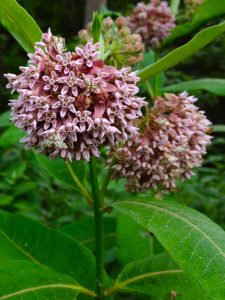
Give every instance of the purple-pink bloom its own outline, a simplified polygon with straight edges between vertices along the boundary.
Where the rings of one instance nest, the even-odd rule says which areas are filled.
[[[89,160],[90,155],[99,156],[99,148],[101,144],[109,144],[114,145],[121,141],[126,141],[131,132],[137,132],[132,120],[140,117],[142,106],[146,104],[143,98],[137,97],[138,89],[136,84],[139,79],[130,68],[117,69],[113,67],[105,65],[103,61],[99,59],[99,43],[93,44],[92,39],[82,48],[76,48],[74,52],[65,52],[64,39],[52,36],[50,29],[48,33],[44,33],[41,42],[35,44],[35,53],[29,55],[28,67],[20,67],[21,72],[18,76],[14,74],[6,74],[5,76],[8,80],[7,88],[19,94],[18,99],[10,101],[12,121],[18,127],[24,130],[28,135],[22,140],[29,148],[33,147],[52,158],[59,157],[71,160]]]
[[[136,33],[141,35],[146,46],[152,48],[159,46],[162,41],[169,36],[172,30],[175,26],[175,19],[166,1],[154,0],[150,0],[150,3],[146,5],[142,2],[138,3],[134,9],[132,13],[127,19],[128,23],[127,23],[130,28]]]
[[[182,179],[189,178],[194,174],[192,169],[201,165],[203,156],[206,152],[206,146],[210,143],[211,137],[207,134],[211,131],[209,127],[211,124],[204,114],[194,103],[197,99],[184,92],[178,95],[172,94],[165,94],[164,97],[157,97],[152,108],[150,110],[148,115],[138,121],[140,129],[140,132],[135,135],[123,145],[113,149],[112,152],[116,153],[117,162],[114,167],[114,174],[115,178],[127,178],[127,188],[131,191],[138,191],[152,188],[157,191],[161,191],[172,190],[176,188],[176,179]]]

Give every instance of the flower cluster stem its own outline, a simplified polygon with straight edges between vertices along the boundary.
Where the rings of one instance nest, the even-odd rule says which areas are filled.
[[[102,210],[103,206],[103,199],[100,191],[99,186],[96,167],[96,161],[94,157],[92,157],[89,162],[90,176],[94,205],[95,229],[96,250],[95,248],[96,254],[96,288],[97,300],[102,300],[104,297],[104,288],[103,284],[104,270],[104,229],[103,214]]]

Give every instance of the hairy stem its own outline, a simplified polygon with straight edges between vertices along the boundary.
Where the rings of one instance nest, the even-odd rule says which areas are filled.
[[[97,298],[98,300],[102,300],[104,297],[104,288],[103,284],[104,268],[104,226],[102,209],[103,207],[103,200],[99,187],[96,166],[96,162],[95,158],[92,157],[89,162],[90,176],[92,191],[94,202],[95,229],[96,251],[96,290]]]

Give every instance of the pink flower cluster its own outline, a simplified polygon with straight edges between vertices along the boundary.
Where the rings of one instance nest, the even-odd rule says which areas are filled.
[[[160,45],[160,44],[165,38],[169,36],[172,30],[175,26],[175,19],[172,14],[167,2],[165,1],[160,2],[160,0],[151,0],[148,6],[141,2],[137,4],[132,13],[128,18],[128,26],[135,32],[142,36],[143,40],[147,47],[154,48]]]
[[[99,58],[98,48],[100,44],[93,44],[92,39],[82,48],[76,48],[74,52],[65,52],[64,39],[52,36],[50,29],[48,33],[44,33],[41,42],[36,43],[34,54],[28,54],[30,59],[27,67],[20,67],[21,75],[8,74],[4,75],[9,80],[7,87],[19,93],[18,100],[11,100],[12,120],[16,126],[27,132],[27,136],[22,141],[26,143],[27,148],[34,147],[52,158],[59,157],[71,160],[89,160],[90,155],[99,156],[99,146],[104,143],[113,145],[120,141],[126,141],[129,135],[135,133],[137,129],[132,122],[141,115],[141,107],[145,104],[144,100],[136,95],[139,90],[136,84],[139,79],[134,72],[130,72],[130,68],[117,69],[106,65]]]
[[[128,190],[133,191],[138,191],[152,188],[157,191],[165,190],[171,190],[176,188],[176,180],[181,179],[188,178],[193,175],[192,168],[202,165],[202,157],[206,152],[206,147],[210,142],[211,137],[208,135],[210,123],[205,116],[203,111],[201,111],[193,104],[197,99],[184,92],[178,95],[172,94],[165,94],[164,97],[157,97],[152,108],[151,108],[147,117],[144,117],[140,123],[140,133],[136,134],[130,141],[126,142],[124,146],[113,149],[116,153],[117,162],[114,166],[114,176],[117,178],[125,177],[128,181]]]
[[[184,0],[185,7],[185,11],[187,15],[187,16],[191,16],[195,11],[198,7],[198,6],[202,4],[205,0]]]

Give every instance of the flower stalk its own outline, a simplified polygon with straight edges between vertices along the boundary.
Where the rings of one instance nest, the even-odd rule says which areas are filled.
[[[99,186],[96,167],[96,159],[92,156],[89,163],[90,174],[90,178],[91,184],[94,203],[93,208],[94,206],[95,228],[96,250],[96,288],[97,300],[102,300],[104,297],[104,287],[103,283],[104,271],[104,232],[103,211],[102,212],[103,204],[103,199],[100,191]]]

